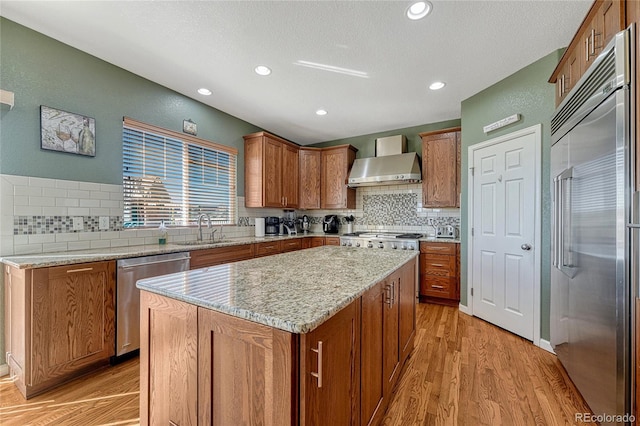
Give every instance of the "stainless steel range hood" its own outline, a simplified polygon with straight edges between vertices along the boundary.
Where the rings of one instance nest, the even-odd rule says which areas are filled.
[[[406,153],[406,138],[402,135],[383,138],[376,139],[376,157],[357,159],[354,162],[349,176],[348,183],[348,187],[372,186],[417,183],[421,181],[420,161],[416,152]]]

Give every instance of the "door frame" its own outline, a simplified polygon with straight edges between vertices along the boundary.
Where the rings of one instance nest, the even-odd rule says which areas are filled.
[[[506,135],[500,136],[468,147],[468,193],[467,197],[468,213],[467,240],[468,244],[467,257],[467,311],[470,315],[474,315],[473,300],[471,293],[473,286],[473,265],[474,239],[472,235],[473,228],[474,186],[473,161],[475,151],[494,145],[500,144],[527,135],[533,134],[535,146],[534,182],[535,194],[533,255],[534,259],[534,283],[533,336],[533,343],[540,348],[541,340],[540,336],[541,304],[541,262],[542,256],[541,237],[542,215],[542,131],[542,124],[537,124],[527,128],[515,131]]]

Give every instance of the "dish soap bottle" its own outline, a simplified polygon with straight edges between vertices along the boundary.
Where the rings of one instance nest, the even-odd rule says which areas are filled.
[[[158,241],[160,245],[165,245],[167,242],[168,236],[168,232],[163,219],[159,227],[159,239]]]

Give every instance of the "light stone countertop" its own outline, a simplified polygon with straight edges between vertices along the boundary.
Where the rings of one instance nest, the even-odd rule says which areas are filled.
[[[165,245],[152,244],[148,245],[129,246],[72,251],[18,255],[0,257],[0,262],[21,269],[48,267],[128,258],[189,251],[204,249],[238,245],[308,237],[339,237],[339,234],[328,234],[317,233],[301,234],[290,236],[256,237],[242,237],[225,239],[224,242],[195,244],[174,244],[170,243]],[[460,239],[439,239],[432,237],[422,237],[420,241],[452,243],[460,243]]]
[[[241,318],[294,333],[306,333],[314,329],[377,283],[419,254],[415,252],[386,250],[380,251],[334,246],[324,246],[297,251],[140,280],[136,284],[140,289]]]
[[[0,257],[0,262],[22,269],[46,267],[120,259],[189,251],[237,245],[248,244],[314,236],[325,236],[322,234],[301,234],[293,236],[253,237],[242,237],[225,239],[221,242],[196,244],[174,244],[170,243],[165,245],[154,244],[93,249],[73,251],[17,255]]]

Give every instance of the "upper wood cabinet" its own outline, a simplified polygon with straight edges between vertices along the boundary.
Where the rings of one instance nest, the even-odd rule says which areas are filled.
[[[115,261],[32,269],[21,269],[5,266],[5,288],[6,340],[7,362],[16,385],[26,399],[63,382],[92,370],[99,365],[107,365],[115,350]]]
[[[460,207],[460,162],[461,140],[459,127],[431,132],[421,133],[422,143],[422,173],[423,207],[427,208],[436,207]]]
[[[315,148],[307,148],[301,147],[299,150],[299,173],[300,177],[299,186],[299,209],[321,209],[321,168],[322,154],[321,149]]]
[[[297,208],[298,204],[299,191],[298,187],[299,171],[298,146],[287,141],[265,132],[260,132],[244,136],[245,144],[245,207],[264,207]]]
[[[355,209],[356,199],[356,190],[347,186],[348,175],[356,155],[357,149],[350,145],[341,145],[322,149],[322,156],[321,161],[322,165],[321,178],[321,207],[324,209],[338,209],[342,208],[351,209]]]
[[[614,35],[625,27],[625,8],[632,8],[635,1],[615,0],[596,0],[578,29],[551,76],[548,82],[556,84],[556,106],[559,105],[607,44],[613,39]]]

